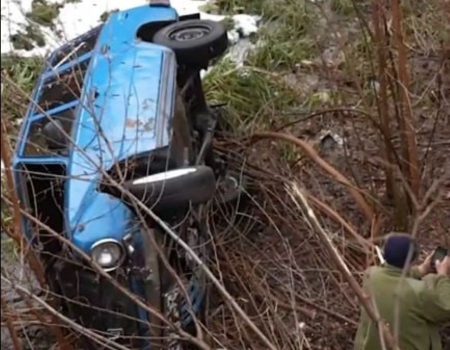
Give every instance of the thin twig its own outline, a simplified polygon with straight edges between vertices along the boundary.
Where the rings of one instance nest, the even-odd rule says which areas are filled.
[[[316,232],[320,237],[326,249],[350,286],[355,293],[359,301],[366,311],[371,319],[377,324],[390,348],[398,350],[398,347],[393,336],[386,323],[381,319],[379,315],[375,310],[372,304],[369,303],[365,294],[352,274],[331,240],[329,234],[323,229],[314,212],[307,202],[306,198],[296,183],[292,183],[290,187],[286,188],[293,202],[299,209],[303,208],[307,215],[307,219]]]

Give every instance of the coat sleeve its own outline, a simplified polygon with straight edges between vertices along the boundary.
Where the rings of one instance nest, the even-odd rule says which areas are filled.
[[[370,320],[363,306],[361,306],[360,316],[357,330],[354,341],[354,346],[353,350],[360,350],[365,349],[367,340],[367,336],[369,332],[370,324]],[[368,283],[371,273],[374,268],[370,266],[364,273],[362,280],[362,287],[364,292],[368,293]]]
[[[443,325],[450,322],[450,277],[440,276],[434,274],[426,275],[422,280],[424,281],[424,287],[420,294],[423,310],[423,315],[429,322]]]

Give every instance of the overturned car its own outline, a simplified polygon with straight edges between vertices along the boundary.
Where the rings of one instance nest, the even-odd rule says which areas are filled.
[[[202,217],[203,205],[211,200],[221,182],[233,180],[227,175],[226,162],[214,153],[212,145],[220,113],[206,103],[199,72],[224,53],[228,44],[226,31],[222,24],[200,19],[196,16],[182,17],[166,2],[153,3],[149,5],[113,13],[105,23],[58,49],[50,56],[36,86],[21,132],[13,163],[17,193],[24,208],[30,215],[23,218],[24,229],[30,242],[38,251],[45,265],[47,278],[54,294],[58,296],[64,313],[99,334],[131,348],[168,348],[181,345],[168,335],[175,328],[195,335],[195,321],[203,316],[207,287],[202,271],[186,252],[178,247],[176,240],[166,234],[154,214],[169,224],[178,237],[187,242],[202,260],[208,259],[208,237]],[[122,292],[111,278],[156,312],[151,313]],[[101,348],[99,339],[86,336],[84,348]],[[111,279],[99,274],[90,262],[102,269]],[[160,313],[169,323],[156,316]]]

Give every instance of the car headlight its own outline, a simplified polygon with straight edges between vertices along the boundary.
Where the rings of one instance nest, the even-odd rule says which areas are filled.
[[[106,271],[111,271],[117,269],[121,265],[125,258],[125,253],[122,245],[118,241],[111,239],[97,241],[92,247],[91,252],[92,259]]]

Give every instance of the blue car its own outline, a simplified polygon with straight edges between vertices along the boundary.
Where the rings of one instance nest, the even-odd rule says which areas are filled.
[[[152,1],[149,5],[113,13],[105,23],[54,51],[38,81],[21,132],[13,163],[17,193],[24,208],[44,225],[24,216],[23,224],[27,237],[42,259],[50,287],[58,299],[63,312],[83,325],[132,349],[168,349],[182,346],[170,332],[174,329],[136,304],[92,268],[91,260],[122,285],[183,330],[195,334],[195,320],[203,317],[207,287],[204,274],[188,254],[160,227],[150,213],[155,213],[161,218],[206,261],[209,253],[203,211],[224,181],[229,184],[231,177],[227,175],[226,161],[215,154],[212,145],[220,112],[205,101],[199,72],[224,53],[228,44],[226,30],[222,24],[200,19],[198,15],[180,17],[167,1]],[[84,337],[82,348],[100,349],[99,339]]]

